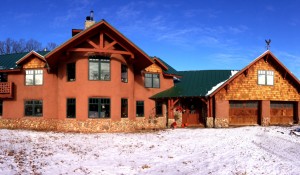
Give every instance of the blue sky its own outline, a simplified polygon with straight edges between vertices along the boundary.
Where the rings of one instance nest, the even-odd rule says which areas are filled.
[[[0,8],[0,41],[8,37],[18,40],[22,38],[27,40],[32,38],[41,42],[45,45],[50,42],[61,44],[71,38],[71,28],[80,29],[84,27],[85,17],[89,15],[90,10],[94,10],[94,20],[99,21],[103,18],[138,46],[151,56],[158,56],[178,70],[237,69],[241,69],[266,50],[265,39],[271,39],[271,50],[279,60],[300,79],[300,35],[300,1],[262,0],[243,1],[239,0],[215,0],[207,1],[187,0],[183,1],[169,0],[138,1],[110,0],[93,1],[89,0],[65,0],[55,1],[51,0],[35,1],[18,1],[2,0]]]

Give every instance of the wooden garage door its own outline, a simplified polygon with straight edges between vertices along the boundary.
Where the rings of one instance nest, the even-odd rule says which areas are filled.
[[[254,125],[258,124],[259,114],[259,105],[258,101],[230,101],[229,120],[229,124],[232,125]]]
[[[276,102],[272,101],[270,105],[270,124],[275,125],[280,125],[293,124],[294,118],[294,103],[292,102]]]

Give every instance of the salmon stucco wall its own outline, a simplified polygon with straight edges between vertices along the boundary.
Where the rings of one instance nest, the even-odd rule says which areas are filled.
[[[25,85],[25,69],[21,69],[21,71],[8,74],[8,81],[14,83],[14,99],[4,100],[3,103],[3,111],[2,118],[23,118],[21,117],[32,118],[29,116],[25,116],[25,108],[24,106],[25,100],[43,100],[43,116],[40,118],[48,119],[53,118],[57,118],[57,78],[55,74],[49,73],[47,69],[41,67],[45,67],[45,63],[41,62],[39,58],[34,58],[27,60],[29,61],[22,66],[31,69],[43,69],[43,85]]]

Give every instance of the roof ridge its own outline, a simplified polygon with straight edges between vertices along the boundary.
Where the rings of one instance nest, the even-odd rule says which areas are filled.
[[[27,54],[33,51],[39,54],[41,54],[38,52],[52,52],[50,51],[46,51],[42,50],[40,51],[30,50],[32,51],[23,52],[15,53],[1,54],[0,55],[1,56],[11,55],[20,54]]]
[[[187,70],[177,71],[180,72],[193,72],[208,71],[238,71],[240,70],[232,69],[211,69],[209,70]]]

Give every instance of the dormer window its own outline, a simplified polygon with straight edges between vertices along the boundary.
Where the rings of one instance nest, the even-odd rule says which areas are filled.
[[[259,70],[258,73],[258,84],[261,85],[274,85],[274,71],[266,70]]]
[[[145,87],[148,88],[160,88],[160,79],[159,74],[155,73],[146,73],[145,76]]]
[[[38,69],[36,70],[27,70],[25,71],[26,75],[25,76],[25,85],[42,85],[43,83],[43,70]]]

